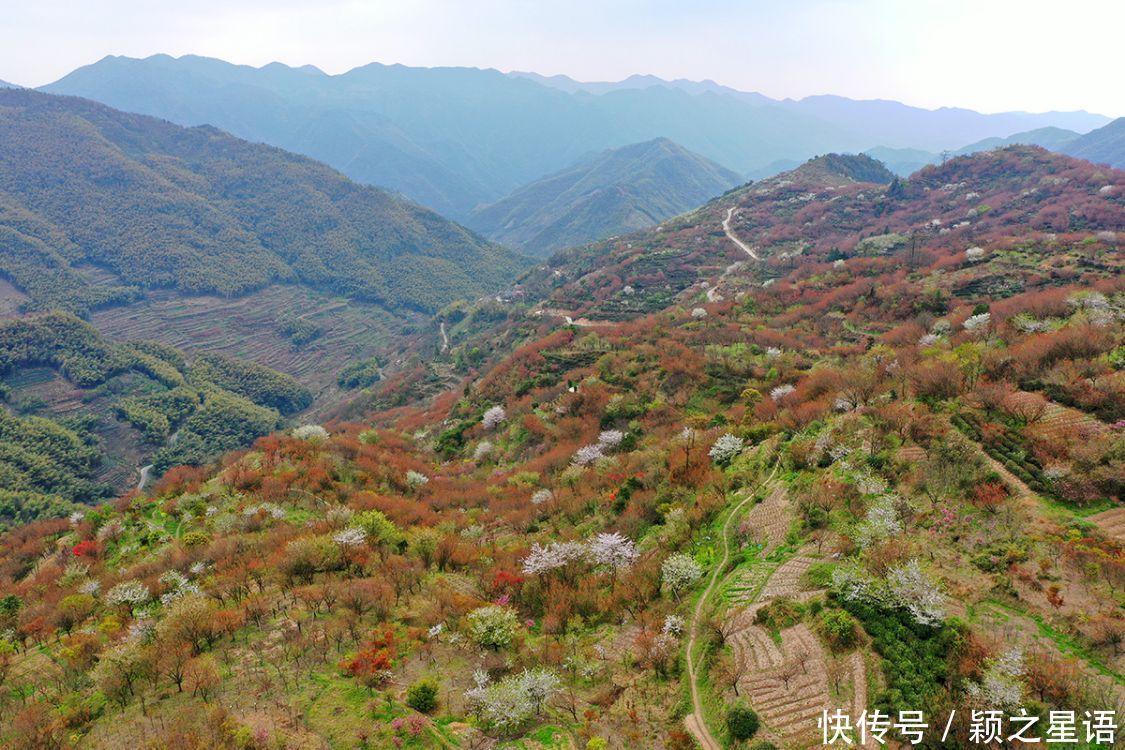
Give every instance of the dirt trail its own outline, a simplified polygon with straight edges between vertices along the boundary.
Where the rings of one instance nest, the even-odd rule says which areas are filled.
[[[714,565],[706,588],[699,598],[692,615],[687,646],[687,666],[692,699],[693,712],[684,719],[687,728],[705,750],[722,750],[722,746],[711,734],[705,722],[701,697],[697,681],[697,665],[694,653],[697,641],[700,624],[707,605],[730,559],[730,530],[732,522],[737,518],[744,506],[753,502],[754,494],[750,493],[732,509],[723,525],[720,533],[723,551],[722,558]],[[772,479],[777,470],[777,463],[768,476],[760,483],[759,488],[765,487]]]
[[[731,228],[730,224],[736,211],[736,207],[729,207],[725,218],[722,223],[722,228],[729,239],[752,258],[759,261],[762,260],[756,253],[752,247],[746,244],[736,236]]]

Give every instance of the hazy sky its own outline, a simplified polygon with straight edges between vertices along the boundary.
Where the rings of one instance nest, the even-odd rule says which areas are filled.
[[[424,66],[454,65],[567,74],[581,80],[616,80],[633,73],[652,73],[665,78],[712,79],[724,84],[781,98],[832,92],[857,98],[890,98],[926,107],[963,106],[989,112],[1008,110],[1086,109],[1113,116],[1125,115],[1121,32],[1125,27],[1125,2],[1118,0],[783,0],[129,0],[0,0],[0,79],[31,86],[45,84],[106,55],[199,54],[258,66],[275,60],[294,65],[311,63],[333,74],[373,61]]]

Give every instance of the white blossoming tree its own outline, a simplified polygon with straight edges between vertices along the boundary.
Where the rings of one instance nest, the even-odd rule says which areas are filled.
[[[534,708],[536,715],[540,714],[547,700],[561,689],[561,681],[557,674],[547,669],[539,667],[534,669],[524,671],[517,678],[520,685],[526,693]]]
[[[1023,653],[1019,648],[1012,648],[995,658],[987,661],[980,683],[970,682],[967,686],[967,692],[990,708],[1010,711],[1018,708],[1023,701],[1024,689],[1022,678],[1025,672]]]
[[[504,407],[500,405],[495,405],[484,412],[482,419],[482,425],[485,429],[490,430],[494,429],[506,421],[507,416]]]
[[[991,320],[991,314],[987,312],[983,312],[969,317],[964,321],[963,326],[966,331],[974,332],[981,331],[987,328]]]
[[[605,430],[600,433],[597,445],[604,450],[611,450],[617,448],[622,442],[625,436],[623,432],[618,430]]]
[[[896,536],[902,532],[903,528],[891,497],[887,496],[882,498],[869,507],[864,522],[858,525],[856,534],[858,543],[861,548],[866,548],[877,542]]]
[[[600,445],[588,445],[578,449],[575,453],[572,459],[572,463],[576,466],[589,466],[604,457],[603,451]]]
[[[518,617],[516,611],[510,607],[498,605],[486,605],[470,612],[467,617],[467,635],[477,644],[489,649],[498,650],[510,645],[518,628]]]
[[[366,544],[367,538],[367,533],[363,528],[355,527],[349,527],[338,532],[333,536],[333,540],[344,549],[361,547]]]
[[[775,387],[770,392],[771,399],[775,402],[779,402],[787,396],[796,391],[795,386],[788,384],[784,384]]]
[[[329,435],[328,431],[320,425],[308,424],[295,428],[292,432],[292,436],[298,439],[320,442],[328,439]]]
[[[113,606],[126,606],[133,608],[149,601],[151,594],[149,589],[142,581],[131,580],[118,583],[107,592],[105,596],[106,603]]]
[[[589,554],[594,563],[607,567],[615,571],[626,569],[632,565],[640,555],[634,542],[626,537],[616,532],[597,534],[589,543]]]
[[[888,588],[895,600],[909,611],[916,622],[925,625],[939,625],[946,619],[946,598],[934,582],[929,579],[922,570],[919,561],[915,559],[889,569],[887,579]]]
[[[723,466],[727,465],[738,455],[742,452],[745,446],[743,439],[728,433],[717,439],[709,451],[709,455],[715,463]]]
[[[662,585],[679,600],[681,592],[695,584],[703,575],[703,567],[689,555],[681,553],[676,553],[667,558],[662,565],[661,571]]]
[[[616,579],[618,572],[629,568],[638,558],[640,554],[634,542],[621,534],[614,532],[597,534],[588,544],[588,550],[590,558],[595,564],[609,569],[611,580],[611,589],[615,587]]]
[[[510,676],[491,684],[487,672],[479,671],[474,674],[475,686],[466,691],[466,700],[480,722],[485,726],[495,732],[506,734],[513,732],[532,718],[536,711],[536,705],[532,697],[518,675]]]
[[[530,552],[523,562],[522,569],[526,575],[541,575],[560,570],[573,563],[585,560],[587,555],[586,546],[578,542],[553,542],[545,546],[534,544]]]

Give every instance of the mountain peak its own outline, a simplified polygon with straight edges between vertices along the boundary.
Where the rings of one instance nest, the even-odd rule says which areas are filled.
[[[882,162],[865,154],[848,154],[830,153],[813,158],[793,171],[804,175],[828,175],[845,178],[851,181],[884,184],[890,183],[896,177]]]
[[[560,248],[584,243],[653,226],[665,219],[691,209],[743,182],[739,175],[687,149],[666,137],[657,138],[608,150],[578,162],[565,169],[524,186],[502,200],[477,210],[469,220],[469,225],[498,241],[522,248],[536,255],[547,255]]]

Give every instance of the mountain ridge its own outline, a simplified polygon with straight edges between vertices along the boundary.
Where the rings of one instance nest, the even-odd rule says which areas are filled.
[[[1078,132],[1055,127],[1045,127],[1013,134],[1006,137],[992,137],[975,142],[944,154],[930,152],[920,149],[898,149],[883,147],[876,147],[863,152],[883,160],[897,175],[906,176],[925,166],[940,163],[944,157],[966,155],[982,151],[1014,145],[1035,145],[1057,152],[1066,153],[1065,147],[1081,136]]]
[[[524,249],[535,255],[544,256],[555,250],[654,225],[665,219],[693,208],[743,181],[738,174],[687,150],[667,138],[658,139],[609,150],[582,160],[566,169],[525,186],[498,202],[476,210],[467,222],[469,226],[499,242]]]
[[[206,58],[163,56],[143,59],[108,57],[42,88],[46,91],[88,96],[121,109],[163,117],[184,125],[213,124],[246,139],[268,143],[324,161],[359,181],[391,188],[454,219],[463,219],[479,206],[499,200],[525,184],[565,168],[586,154],[664,136],[745,176],[780,160],[799,161],[821,152],[862,150],[881,143],[955,148],[978,139],[1027,129],[1036,116],[998,116],[923,110],[896,104],[849,103],[841,98],[775,102],[709,84],[647,85],[648,78],[598,94],[582,91],[568,92],[528,78],[485,69],[447,67],[430,69],[372,63],[337,75],[274,64],[259,69]]]
[[[1085,134],[1062,147],[1063,153],[1098,163],[1108,164],[1116,168],[1125,168],[1125,117],[1117,119],[1098,129]]]

